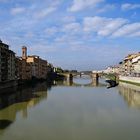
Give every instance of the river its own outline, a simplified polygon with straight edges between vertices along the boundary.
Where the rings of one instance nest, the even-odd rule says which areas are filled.
[[[107,89],[104,80],[100,80],[99,84],[95,84],[87,77],[81,78],[77,77],[73,82],[65,81],[54,81],[53,83],[49,84],[45,82],[40,83],[30,86],[23,87],[10,89],[0,94],[0,140],[140,140],[140,87],[135,86],[122,83],[118,86],[114,88]]]

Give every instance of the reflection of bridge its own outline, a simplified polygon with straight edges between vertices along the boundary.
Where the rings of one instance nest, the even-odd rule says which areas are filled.
[[[54,85],[55,84],[57,86],[62,86],[60,85],[67,86],[80,87],[102,87],[106,86],[106,83],[97,82],[93,80],[89,83],[85,84],[79,83],[77,83],[73,80],[67,80],[67,79],[63,81],[55,81]]]
[[[62,73],[60,74],[66,77],[69,77],[67,76],[72,75],[74,77],[79,75],[83,76],[81,75],[88,75],[92,77],[93,73],[94,72],[70,72],[72,73],[69,72],[67,73]]]
[[[82,87],[102,87],[107,85],[100,83],[99,83],[92,81],[91,82],[91,83],[86,84],[82,84],[74,82],[70,82],[66,81],[63,83],[68,86]]]

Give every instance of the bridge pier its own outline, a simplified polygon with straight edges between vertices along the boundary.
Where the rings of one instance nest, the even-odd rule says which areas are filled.
[[[69,80],[72,81],[73,81],[73,75],[71,74],[69,74]]]
[[[69,74],[65,75],[67,81],[73,81],[73,75],[72,74]]]
[[[99,80],[99,74],[97,73],[92,73],[92,82],[93,86],[98,86]]]
[[[71,74],[67,74],[66,76],[65,74],[67,84],[70,86],[73,85],[73,75]]]

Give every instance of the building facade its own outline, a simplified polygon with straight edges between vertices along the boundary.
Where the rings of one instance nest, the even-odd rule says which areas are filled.
[[[22,58],[21,56],[19,65],[21,65],[21,70],[17,70],[19,71],[20,79],[25,80],[29,80],[33,78],[42,79],[46,79],[48,71],[48,63],[47,61],[42,59],[38,56],[34,55],[30,56],[27,55],[27,47],[23,46],[22,49]]]
[[[113,74],[115,74],[113,73],[119,74],[120,70],[119,72],[119,66],[109,66],[105,71],[104,69],[104,73],[110,74],[108,73]]]
[[[133,71],[134,75],[140,77],[140,55],[138,55],[138,56],[133,59],[132,58]]]
[[[26,59],[22,59],[22,57],[17,57],[16,60],[16,76],[18,80],[31,80],[32,78],[31,65],[26,62]]]
[[[9,50],[9,46],[6,44],[4,44],[1,40],[0,43],[0,82],[2,82],[11,81],[16,79],[15,70],[16,72],[15,65],[15,53],[13,51]]]
[[[47,61],[42,59],[38,56],[32,55],[34,56],[28,56],[26,60],[27,63],[31,65],[32,77],[39,79],[46,79],[47,75]]]
[[[137,54],[130,54],[127,56],[125,58],[121,63],[120,66],[120,74],[126,76],[136,76],[140,75],[140,53],[135,53]]]

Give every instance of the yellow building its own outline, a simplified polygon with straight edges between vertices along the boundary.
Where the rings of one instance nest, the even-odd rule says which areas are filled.
[[[47,61],[42,59],[38,56],[32,55],[34,56],[28,56],[26,60],[27,63],[31,65],[32,72],[32,76],[39,79],[46,79],[47,73]]]
[[[48,65],[47,61],[42,59],[38,56],[34,55],[30,56],[27,56],[27,47],[23,46],[22,49],[22,60],[21,58],[22,64],[22,79],[29,79],[33,78],[42,79],[46,79],[48,71],[47,70]]]
[[[132,59],[133,71],[134,75],[138,77],[140,77],[140,53],[138,56]]]
[[[132,76],[134,76],[134,73],[138,72],[140,67],[139,66],[139,61],[138,63],[139,59],[140,53],[136,53],[134,54],[130,54],[127,56],[125,58],[120,66],[120,71],[121,75]]]

